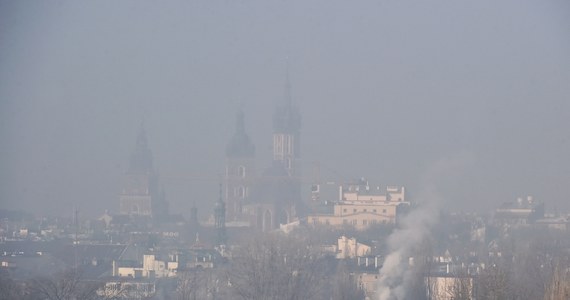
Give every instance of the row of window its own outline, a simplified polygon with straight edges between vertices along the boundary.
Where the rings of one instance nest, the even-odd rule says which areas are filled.
[[[241,165],[237,167],[236,172],[236,176],[244,178],[246,175],[246,167]],[[230,168],[226,168],[226,176],[230,176]]]
[[[247,190],[246,189],[244,186],[240,186],[235,188],[234,189],[234,195],[235,197],[244,198],[246,197]]]
[[[343,211],[343,213],[347,213],[348,211],[348,209],[344,208]],[[377,213],[377,209],[373,209],[371,210],[373,213]],[[382,213],[387,213],[387,209],[382,209]],[[358,212],[358,211],[355,207],[352,212],[354,213]],[[363,212],[368,212],[368,208],[367,210],[366,208],[361,211]]]
[[[379,222],[378,220],[362,220],[361,224],[365,226],[369,225],[382,224],[387,224],[387,220],[383,220]],[[358,224],[358,220],[352,219],[354,220],[351,220],[343,219],[343,225],[350,225],[357,226]],[[322,223],[317,218],[313,218],[313,225],[317,225]],[[329,219],[325,219],[323,223],[326,225],[330,225]]]
[[[378,222],[378,220],[362,220],[362,225],[366,226],[367,225],[374,225],[380,223],[385,224],[387,223],[386,220],[382,220],[381,222]],[[349,221],[347,220],[343,220],[343,224],[346,225],[350,224],[353,225],[355,226],[358,225],[358,220],[351,220],[351,221],[349,224]]]

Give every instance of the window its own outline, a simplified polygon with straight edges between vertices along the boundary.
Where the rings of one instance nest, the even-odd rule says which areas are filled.
[[[237,189],[236,196],[240,198],[245,198],[246,194],[246,188],[243,186],[239,186]]]
[[[240,165],[239,167],[238,165],[237,172],[237,176],[240,177],[245,177],[245,167]]]
[[[343,208],[343,212],[346,213],[347,211],[346,207],[344,210]]]
[[[388,211],[385,209],[383,209],[383,213],[386,213]]]
[[[352,225],[357,225],[357,220],[352,220]]]
[[[367,209],[363,209],[364,212],[367,212]]]
[[[291,158],[286,158],[285,161],[285,165],[287,169],[292,169],[292,162]]]
[[[357,209],[353,209],[353,212],[356,213],[357,211]]]
[[[376,213],[377,211],[377,209],[373,209],[373,212]]]
[[[364,225],[368,225],[368,221],[367,220],[363,220],[362,223]]]

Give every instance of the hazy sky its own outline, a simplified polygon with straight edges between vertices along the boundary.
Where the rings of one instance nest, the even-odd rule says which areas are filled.
[[[0,1],[0,208],[25,209],[36,213],[69,214],[74,204],[86,215],[95,216],[107,209],[118,211],[119,180],[126,169],[140,123],[144,119],[150,145],[172,210],[187,215],[193,200],[200,204],[202,218],[209,214],[218,195],[216,178],[224,171],[224,148],[234,130],[236,110],[243,104],[247,130],[256,145],[259,169],[271,164],[271,118],[276,101],[283,99],[285,82],[285,57],[289,57],[293,99],[303,115],[302,146],[305,178],[310,179],[314,162],[320,162],[322,178],[338,181],[364,176],[378,184],[404,184],[412,197],[420,182],[420,176],[431,163],[450,157],[465,157],[467,164],[455,177],[440,179],[441,191],[451,208],[486,210],[527,193],[546,202],[548,208],[570,210],[570,1],[515,0],[501,1],[348,1],[342,0],[284,1]]]

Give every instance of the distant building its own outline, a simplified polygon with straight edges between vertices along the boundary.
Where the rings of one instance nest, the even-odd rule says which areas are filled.
[[[153,160],[151,150],[149,149],[145,130],[142,126],[137,137],[135,149],[130,158],[129,167],[124,177],[119,196],[120,207],[119,211],[121,215],[142,216],[152,217],[158,219],[164,218],[168,213],[168,209],[167,204],[164,198],[164,191],[159,191],[158,184],[158,175],[153,167]]]
[[[544,217],[546,218],[536,220],[535,224],[540,227],[543,227],[551,229],[560,230],[568,230],[568,227],[570,223],[570,218],[567,216],[562,216],[558,217]]]
[[[425,278],[427,299],[432,300],[448,300],[463,299],[470,300],[474,299],[474,282],[473,277],[465,276],[442,275],[440,276],[430,276]]]
[[[301,198],[301,186],[299,161],[300,155],[300,138],[301,116],[297,108],[292,102],[288,74],[284,101],[278,101],[273,118],[273,160],[271,166],[264,171],[261,176],[257,174],[255,164],[255,148],[245,131],[244,116],[242,112],[238,113],[235,133],[226,148],[226,174],[225,178],[226,186],[225,196],[226,204],[226,223],[228,227],[245,225],[264,231],[269,231],[279,229],[280,225],[294,222],[303,214],[305,205]]]
[[[251,202],[251,194],[254,183],[256,179],[255,158],[255,147],[245,130],[244,112],[239,111],[237,117],[236,130],[226,148],[226,163],[225,186],[226,218],[227,223],[249,221],[244,215],[243,206]]]
[[[360,243],[354,238],[348,238],[345,236],[341,236],[338,240],[338,245],[337,258],[340,259],[353,258],[366,256],[370,254],[372,248],[366,244]]]
[[[217,237],[216,241],[217,245],[225,245],[227,239],[226,232],[226,220],[225,222],[226,214],[226,207],[223,201],[222,196],[222,186],[220,183],[220,193],[218,201],[215,206],[214,211],[215,229],[216,227]]]
[[[178,256],[173,256],[171,260],[165,261],[156,259],[155,255],[149,255],[143,255],[143,262],[142,267],[135,267],[119,266],[117,262],[113,262],[113,276],[121,277],[138,278],[153,278],[172,277],[176,276],[176,274],[178,267]]]
[[[499,226],[504,230],[525,226],[535,223],[536,220],[544,218],[544,203],[535,201],[532,196],[527,196],[526,199],[518,198],[516,202],[509,202],[503,203],[500,207],[495,210],[494,218],[494,223]]]
[[[101,287],[96,291],[97,295],[105,299],[150,299],[156,295],[156,284],[154,280],[126,279],[121,279],[119,280],[112,280],[105,282],[105,285]]]
[[[372,189],[363,178],[357,183],[339,187],[339,199],[333,206],[333,214],[313,214],[308,216],[307,220],[309,225],[327,225],[336,227],[347,226],[352,226],[360,230],[365,229],[374,224],[395,224],[397,221],[397,217],[409,207],[409,202],[405,201],[405,187],[388,186],[385,193],[382,193],[379,188]]]
[[[375,295],[377,295],[379,278],[380,276],[378,272],[371,273],[367,272],[360,272],[355,274],[356,276],[358,286],[365,292],[366,299],[374,299]]]

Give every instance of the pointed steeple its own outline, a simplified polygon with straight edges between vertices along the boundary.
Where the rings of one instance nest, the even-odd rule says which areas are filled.
[[[244,114],[242,109],[240,109],[237,114],[236,123],[236,135],[246,135],[245,128],[245,120]]]
[[[291,86],[289,70],[289,57],[287,57],[286,60],[286,74],[285,93],[285,97],[284,102],[285,106],[290,106],[290,107],[294,104],[292,103]]]
[[[148,145],[148,143],[146,135],[146,131],[144,125],[144,119],[141,123],[137,137],[136,146],[139,147],[146,148]]]
[[[141,124],[137,137],[136,142],[135,149],[131,156],[130,161],[129,168],[129,172],[141,172],[145,173],[147,172],[151,172],[153,167],[152,164],[152,153],[148,147],[148,143],[146,133],[144,126],[144,120]]]
[[[290,76],[289,67],[289,60],[287,57],[286,63],[285,86],[284,97],[283,101],[279,101],[275,110],[273,118],[273,128],[275,133],[279,133],[296,134],[300,131],[301,125],[301,117],[299,112],[297,108],[293,103],[292,97]]]
[[[198,222],[198,216],[197,218],[198,213],[198,209],[197,209],[195,201],[194,201],[190,210],[190,223],[193,224],[197,224]]]
[[[250,158],[254,157],[255,153],[255,147],[247,134],[245,130],[245,119],[244,115],[243,110],[240,109],[237,114],[236,123],[236,130],[233,136],[228,144],[226,148],[226,155],[229,157],[246,157]]]
[[[223,186],[221,181],[220,179],[219,188],[219,193],[218,204],[223,204],[223,196],[222,198],[223,192]]]

